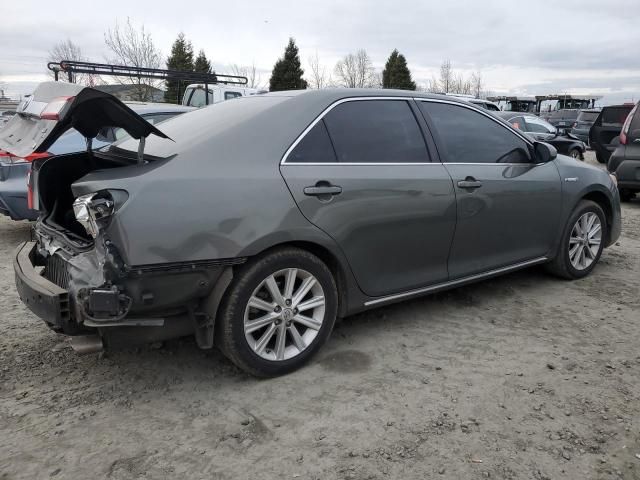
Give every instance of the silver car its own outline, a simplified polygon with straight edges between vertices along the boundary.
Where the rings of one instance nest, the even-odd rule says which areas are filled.
[[[284,92],[235,99],[172,118],[156,129],[110,95],[88,89],[64,93],[51,86],[37,89],[31,117],[16,117],[0,136],[0,148],[22,155],[43,149],[71,124],[90,139],[104,124],[124,128],[133,137],[93,152],[55,157],[37,165],[37,195],[43,212],[35,228],[35,239],[18,248],[15,258],[16,285],[22,300],[54,330],[71,334],[93,334],[98,345],[112,346],[127,340],[148,341],[193,334],[201,348],[219,347],[239,367],[257,376],[276,376],[304,365],[328,338],[338,317],[541,264],[562,278],[583,278],[594,269],[603,250],[620,236],[620,204],[615,179],[603,171],[557,153],[551,145],[534,141],[486,110],[454,98],[403,91],[350,89]]]

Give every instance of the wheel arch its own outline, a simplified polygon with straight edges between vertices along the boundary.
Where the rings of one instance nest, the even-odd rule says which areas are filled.
[[[592,191],[588,192],[581,197],[579,201],[585,200],[589,200],[594,202],[600,206],[604,211],[607,224],[607,237],[605,241],[606,246],[609,242],[610,235],[613,222],[613,207],[612,203],[610,199],[604,192],[597,190]]]

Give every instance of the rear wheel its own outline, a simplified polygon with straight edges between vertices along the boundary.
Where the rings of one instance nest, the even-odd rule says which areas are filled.
[[[606,159],[598,152],[596,152],[596,158],[598,162],[602,164],[606,163]]]
[[[569,218],[555,259],[547,265],[548,270],[557,275],[569,279],[577,279],[587,276],[595,267],[600,258],[603,249],[607,231],[606,217],[601,207],[593,201],[583,200],[577,206]]]
[[[218,341],[225,355],[239,367],[251,374],[262,377],[272,377],[290,372],[300,367],[316,353],[329,336],[333,328],[337,312],[337,292],[335,282],[330,271],[322,261],[307,251],[296,248],[284,248],[270,253],[241,268],[237,271],[219,316]]]

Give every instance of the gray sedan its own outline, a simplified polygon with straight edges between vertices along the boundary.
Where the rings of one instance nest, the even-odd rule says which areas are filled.
[[[16,142],[14,137],[42,131],[40,150],[71,122],[87,137],[97,134],[97,119],[128,131],[132,137],[95,152],[52,158],[38,166],[38,196],[44,213],[37,222],[34,241],[24,244],[15,255],[16,284],[22,300],[55,330],[71,334],[94,334],[97,346],[132,340],[147,341],[194,334],[200,348],[218,346],[236,365],[257,376],[273,376],[290,372],[305,363],[325,343],[338,317],[541,264],[557,275],[571,280],[591,274],[604,248],[616,241],[621,229],[619,196],[614,178],[603,171],[557,153],[551,145],[532,141],[505,121],[461,99],[402,91],[349,89],[271,93],[221,103],[168,120],[158,130],[110,96],[86,88],[62,106],[52,98],[70,94],[41,90],[38,125],[8,125],[12,140],[0,134],[0,148],[20,150],[34,143]]]

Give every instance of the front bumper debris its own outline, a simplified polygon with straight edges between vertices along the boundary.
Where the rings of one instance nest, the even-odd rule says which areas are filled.
[[[16,249],[14,256],[14,267],[16,287],[22,301],[33,313],[42,319],[54,329],[67,332],[71,330],[70,315],[69,291],[46,279],[40,273],[40,268],[33,265],[33,257],[35,253],[35,242],[25,242]]]

